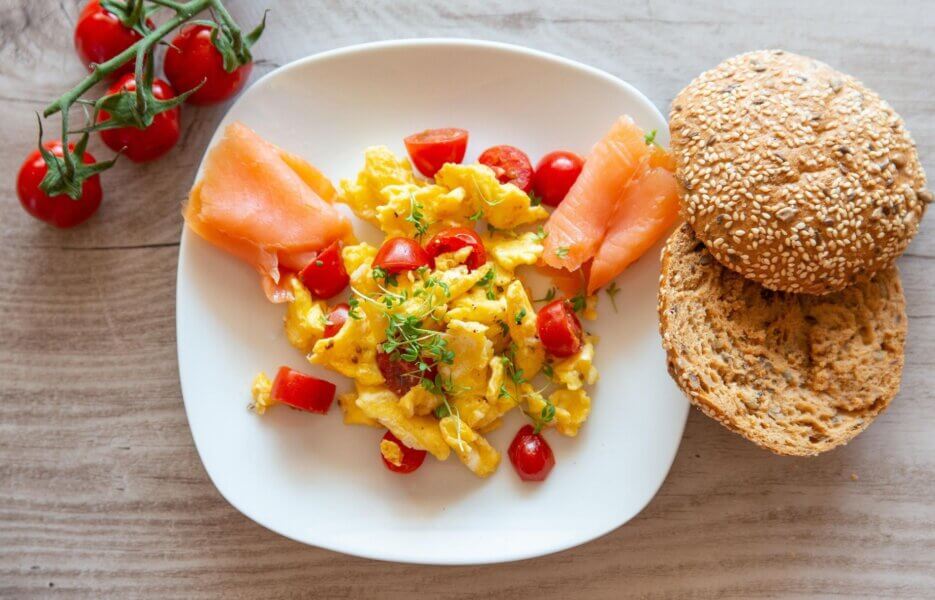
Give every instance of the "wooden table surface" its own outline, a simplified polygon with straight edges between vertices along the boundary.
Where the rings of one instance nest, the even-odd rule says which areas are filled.
[[[34,113],[83,74],[69,41],[77,10],[76,0],[0,0],[0,199],[0,598],[294,598],[642,597],[646,598],[935,597],[935,410],[935,224],[931,215],[900,264],[907,294],[910,329],[902,392],[883,416],[851,445],[812,460],[772,457],[692,410],[678,456],[659,494],[634,521],[599,540],[550,557],[499,566],[443,568],[373,562],[300,545],[257,526],[232,508],[212,486],[197,456],[183,410],[177,374],[174,303],[181,206],[203,150],[226,107],[184,109],[184,134],[178,147],[157,163],[137,167],[126,160],[104,178],[105,203],[90,223],[69,231],[53,231],[23,213],[14,195],[14,174],[36,136]],[[243,24],[257,21],[265,4],[272,8],[267,34],[257,47],[255,78],[288,61],[326,49],[373,40],[426,36],[473,37],[517,43],[586,62],[630,81],[666,112],[671,99],[694,75],[735,53],[762,47],[777,47],[812,55],[857,76],[888,99],[909,123],[927,171],[935,175],[935,18],[931,4],[915,0],[888,7],[878,0],[789,2],[593,2],[394,0],[369,1],[229,0],[231,11]]]

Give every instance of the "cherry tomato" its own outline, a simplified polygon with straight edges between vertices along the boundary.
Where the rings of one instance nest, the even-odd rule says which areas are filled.
[[[116,151],[123,150],[124,155],[134,162],[144,162],[156,159],[170,150],[177,142],[180,136],[180,109],[176,107],[156,115],[152,123],[143,130],[131,126],[102,130],[99,135],[107,146]],[[116,94],[122,91],[135,92],[136,82],[133,73],[125,75],[108,89],[108,94]],[[175,92],[167,82],[155,78],[153,85],[153,94],[157,99],[166,100],[175,97]],[[98,117],[98,123],[110,120],[110,113],[101,110]]]
[[[390,274],[395,274],[408,270],[412,270],[431,264],[431,258],[417,242],[408,238],[397,237],[386,240],[377,253],[373,262],[373,267],[380,267]]]
[[[342,259],[340,242],[335,241],[318,254],[299,274],[299,278],[308,289],[318,298],[327,299],[339,294],[349,284],[349,278]]]
[[[348,319],[350,308],[347,303],[340,303],[331,308],[327,318],[329,324],[324,328],[323,338],[329,338],[335,336],[341,329],[344,324]]]
[[[214,103],[224,101],[239,91],[248,78],[252,69],[252,62],[239,66],[232,72],[228,73],[223,66],[223,58],[211,41],[212,28],[205,25],[193,25],[183,29],[172,41],[166,51],[163,68],[166,76],[179,93],[183,93],[194,88],[204,81],[204,85],[187,98],[187,102],[198,105]]]
[[[399,396],[403,396],[413,387],[420,384],[422,376],[416,363],[408,362],[399,358],[395,358],[390,354],[381,351],[377,352],[376,359],[378,367],[385,380],[385,386]],[[434,366],[426,372],[425,377],[433,379],[437,372]]]
[[[579,321],[570,303],[564,299],[557,299],[546,305],[539,310],[537,319],[538,335],[544,346],[552,355],[559,357],[567,357],[577,352],[582,344],[583,332]]]
[[[90,72],[93,65],[103,63],[119,54],[142,37],[139,33],[123,25],[118,17],[101,6],[99,0],[91,0],[79,14],[74,33],[74,44],[80,59]],[[134,61],[130,60],[115,72],[114,77],[134,71]],[[154,25],[148,21],[149,26]]]
[[[533,190],[543,203],[550,206],[558,206],[578,177],[583,167],[583,161],[577,154],[566,151],[556,151],[545,155],[539,162],[533,176]]]
[[[555,464],[553,452],[544,437],[536,433],[532,425],[525,425],[518,432],[508,448],[508,456],[520,478],[525,481],[542,481],[546,479]]]
[[[409,155],[417,169],[424,175],[432,178],[445,163],[460,163],[464,157],[468,141],[468,132],[462,129],[454,128],[444,128],[440,129],[430,129],[408,136],[404,140]]]
[[[486,165],[492,169],[501,183],[512,183],[528,194],[532,188],[533,169],[529,157],[521,150],[515,147],[507,145],[500,145],[489,148],[482,153],[478,159],[479,163]]]
[[[284,366],[279,369],[273,382],[270,395],[271,399],[300,410],[321,414],[327,413],[334,399],[336,388],[334,384],[302,373]]]
[[[102,201],[102,192],[99,175],[94,175],[84,180],[80,198],[75,200],[64,194],[49,197],[39,186],[48,171],[48,166],[37,149],[28,155],[21,167],[17,179],[17,193],[23,207],[31,216],[60,228],[68,228],[82,223],[95,213]],[[60,158],[63,154],[61,141],[46,141],[44,147]],[[86,151],[83,156],[83,163],[90,164],[95,161],[94,157]],[[73,150],[75,144],[69,144],[69,148]]]
[[[401,474],[405,474],[410,473],[418,469],[424,462],[427,452],[423,450],[419,450],[411,448],[405,445],[394,435],[388,431],[381,440],[381,447],[384,442],[388,442],[397,445],[401,452],[401,459],[398,465],[391,462],[381,452],[381,456],[386,467],[392,471]]]
[[[486,263],[486,251],[481,239],[474,230],[464,227],[453,227],[439,233],[432,237],[426,245],[425,250],[434,262],[434,258],[441,254],[456,251],[466,247],[471,247],[472,251],[468,256],[466,264],[470,272]]]

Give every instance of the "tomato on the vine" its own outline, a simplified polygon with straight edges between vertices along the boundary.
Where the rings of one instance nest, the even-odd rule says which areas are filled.
[[[442,128],[438,129],[429,129],[403,138],[408,153],[413,163],[420,172],[427,177],[434,177],[437,172],[446,163],[459,163],[463,160],[468,142],[468,133],[465,129],[453,128]]]
[[[387,468],[392,471],[401,474],[405,474],[410,473],[418,469],[424,462],[427,452],[423,450],[419,450],[411,448],[402,443],[392,432],[387,431],[381,441],[380,447],[382,460]]]
[[[130,126],[102,130],[99,135],[107,146],[116,151],[122,151],[133,162],[144,162],[156,159],[170,150],[177,142],[180,136],[180,107],[174,107],[155,115],[151,124],[143,129]],[[108,89],[108,95],[117,94],[124,91],[135,92],[137,88],[134,75],[130,73],[123,76]],[[175,97],[175,92],[168,83],[159,79],[154,79],[151,92],[158,100],[168,100]],[[98,123],[102,123],[112,118],[107,111],[101,110],[98,116]]]
[[[116,56],[143,37],[139,33],[125,26],[117,16],[102,7],[99,0],[91,0],[79,14],[74,33],[74,44],[80,60],[91,71],[93,64],[101,64]],[[133,71],[135,62],[131,60],[112,73],[114,77]],[[153,26],[148,20],[148,25]]]
[[[237,67],[231,72],[225,71],[223,57],[211,41],[212,27],[199,24],[184,28],[172,41],[166,51],[163,68],[166,76],[180,94],[205,83],[186,99],[189,103],[200,105],[220,102],[229,98],[241,89],[251,73],[253,62],[248,62]]]
[[[543,156],[536,168],[533,178],[533,191],[541,199],[542,203],[551,206],[558,206],[565,197],[571,187],[577,179],[583,169],[583,160],[577,154],[567,151],[555,151]]]
[[[470,272],[486,263],[486,251],[481,239],[474,230],[464,227],[453,227],[440,232],[432,237],[426,245],[425,250],[433,260],[440,254],[456,251],[469,246],[472,250],[465,263]]]
[[[395,274],[405,271],[418,269],[419,267],[429,265],[431,260],[427,252],[415,241],[409,238],[395,237],[385,241],[378,251],[372,263],[374,267],[382,268],[389,274]]]
[[[536,432],[534,427],[530,425],[524,425],[517,433],[510,445],[508,451],[509,458],[520,478],[525,481],[542,481],[546,479],[555,464],[554,455],[549,445],[542,435]]]
[[[545,349],[555,356],[560,357],[569,357],[578,351],[582,344],[583,334],[581,325],[570,302],[564,299],[559,299],[551,302],[540,309],[537,318],[537,328],[539,337]]]
[[[49,196],[39,186],[48,171],[48,166],[38,149],[28,155],[20,168],[17,179],[17,193],[23,207],[31,216],[60,228],[68,228],[82,223],[95,213],[102,201],[102,192],[99,175],[94,174],[83,181],[80,198],[74,199],[65,194]],[[42,145],[57,157],[63,157],[63,148],[60,141],[47,141]],[[96,161],[90,153],[84,152],[82,159],[85,164],[92,164]],[[69,144],[69,149],[74,150],[74,144]]]
[[[478,157],[478,162],[491,168],[501,183],[511,183],[528,194],[532,188],[533,169],[528,155],[516,147],[508,145],[499,145],[487,149]]]

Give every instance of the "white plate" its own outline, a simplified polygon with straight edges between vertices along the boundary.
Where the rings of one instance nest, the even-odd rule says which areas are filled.
[[[476,478],[453,457],[443,464],[431,459],[415,474],[400,477],[385,469],[377,452],[381,430],[343,425],[337,406],[325,417],[276,408],[261,418],[248,411],[250,381],[260,369],[272,374],[283,364],[338,382],[340,392],[351,387],[341,376],[310,365],[287,342],[282,331],[283,307],[267,303],[254,270],[208,245],[186,229],[182,235],[177,284],[177,334],[181,387],[195,444],[212,482],[233,506],[261,525],[295,540],[346,553],[383,560],[445,564],[489,563],[534,557],[572,547],[611,531],[635,516],[655,494],[671,465],[683,431],[688,405],[668,376],[657,329],[658,247],[619,278],[618,313],[601,297],[599,320],[586,326],[602,338],[596,352],[601,379],[593,391],[593,412],[577,439],[547,433],[558,463],[545,484],[521,483],[505,456],[498,472],[486,481]],[[668,143],[667,125],[658,110],[633,87],[605,73],[568,60],[514,46],[462,40],[417,40],[370,44],[333,51],[299,60],[268,74],[247,90],[228,112],[213,140],[227,123],[238,119],[272,142],[308,159],[336,181],[356,174],[365,147],[382,143],[403,154],[403,136],[428,127],[459,126],[471,131],[467,161],[492,144],[509,143],[525,149],[534,160],[551,149],[566,148],[585,154],[621,113],[628,113],[645,129],[659,129],[659,142]],[[489,437],[494,446],[504,451],[523,419],[516,414]],[[373,227],[355,220],[357,235],[374,243],[380,240]]]

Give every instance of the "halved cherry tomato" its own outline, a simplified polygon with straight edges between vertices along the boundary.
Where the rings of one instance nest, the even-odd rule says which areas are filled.
[[[544,437],[535,432],[534,426],[525,425],[518,432],[508,448],[508,456],[520,478],[525,481],[542,481],[546,479],[555,464],[553,452]]]
[[[99,175],[95,174],[85,180],[82,185],[81,194],[78,199],[73,199],[65,194],[49,196],[40,188],[40,184],[48,172],[48,166],[38,149],[31,152],[22,164],[17,179],[17,193],[23,208],[32,216],[59,228],[69,228],[84,222],[96,212],[102,200],[102,191]],[[43,146],[58,157],[64,156],[61,141],[44,141]],[[83,156],[83,163],[90,164],[95,162],[94,157],[86,151]],[[69,143],[69,149],[74,151],[74,144]]]
[[[564,299],[557,299],[546,305],[539,310],[537,319],[538,335],[544,346],[552,355],[559,357],[567,357],[577,352],[582,345],[583,333],[580,323],[569,301]]]
[[[396,274],[405,271],[412,270],[431,264],[431,258],[426,252],[415,240],[396,236],[385,241],[378,251],[373,262],[373,266],[381,268],[390,274]]]
[[[74,45],[81,61],[89,71],[97,64],[101,64],[114,57],[142,38],[140,34],[124,25],[118,17],[101,6],[99,0],[91,0],[80,12],[74,32]],[[115,72],[114,77],[134,71],[134,61],[130,60]],[[153,26],[152,21],[146,21],[149,26]]]
[[[144,162],[156,159],[170,150],[177,142],[180,136],[180,110],[178,106],[155,115],[152,123],[143,130],[130,126],[101,130],[100,135],[105,144],[115,151],[122,151],[133,162]],[[108,95],[123,92],[136,92],[136,83],[133,73],[127,73],[108,89]],[[155,79],[152,86],[153,94],[158,100],[167,100],[175,97],[175,92],[168,83],[159,79]],[[98,116],[98,124],[110,120],[110,114],[102,109]]]
[[[410,473],[418,469],[424,462],[427,452],[423,450],[419,450],[411,448],[405,445],[394,435],[388,431],[381,440],[381,456],[386,467],[392,471],[401,474],[405,474]],[[392,462],[384,455],[382,447],[387,443],[392,444],[398,447],[400,454],[400,459],[399,464]]]
[[[347,303],[339,303],[331,308],[327,318],[328,324],[325,328],[323,334],[323,338],[329,338],[335,336],[341,329],[344,324],[348,319],[350,308]]]
[[[468,133],[465,129],[453,128],[442,128],[440,129],[428,129],[404,138],[404,142],[412,162],[421,173],[428,177],[433,177],[445,163],[460,163],[464,157],[468,141]]]
[[[334,399],[336,388],[334,384],[302,373],[284,366],[279,369],[272,385],[270,396],[273,401],[282,403],[297,409],[320,414],[326,414]]]
[[[512,183],[528,194],[532,188],[533,169],[528,155],[516,147],[508,145],[499,145],[487,149],[478,157],[478,162],[491,168],[501,183]]]
[[[533,176],[533,190],[543,203],[550,206],[558,206],[580,174],[583,167],[583,160],[577,154],[567,151],[557,151],[546,154],[539,162]]]
[[[187,98],[188,103],[200,105],[224,101],[236,93],[244,84],[250,75],[253,65],[252,61],[242,65],[229,72],[224,69],[223,57],[211,41],[213,28],[206,25],[198,24],[185,27],[169,44],[166,51],[163,68],[166,76],[179,93],[183,93],[203,83],[200,88]]]
[[[413,387],[420,384],[423,375],[419,369],[418,364],[403,360],[381,350],[376,354],[376,361],[379,369],[385,380],[385,386],[399,396],[403,396]],[[434,366],[425,373],[425,377],[434,379],[437,372]]]
[[[349,284],[349,278],[342,259],[340,242],[335,241],[323,250],[299,273],[299,277],[305,286],[318,298],[327,299],[339,294]]]
[[[438,255],[459,250],[465,247],[471,247],[472,251],[468,256],[465,264],[471,272],[486,263],[486,251],[481,239],[474,230],[464,227],[455,227],[445,230],[432,237],[424,248],[433,261]]]

